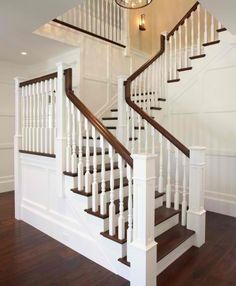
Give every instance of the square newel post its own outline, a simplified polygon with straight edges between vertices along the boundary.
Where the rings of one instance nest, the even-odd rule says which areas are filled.
[[[125,96],[125,92],[124,81],[126,81],[127,77],[128,76],[120,75],[118,78],[118,121],[117,132],[117,136],[120,142],[125,145],[126,143],[126,132],[127,118],[126,113],[127,115]]]
[[[206,212],[204,208],[205,179],[206,159],[206,154],[205,156],[206,148],[204,147],[190,147],[190,154],[189,187],[189,209],[187,213],[187,228],[192,230],[196,232],[194,245],[198,247],[202,246],[205,242],[205,228]]]
[[[133,174],[133,239],[129,246],[129,257],[131,265],[131,277],[130,281],[132,286],[156,286],[156,264],[157,244],[154,239],[154,228],[155,206],[155,166],[156,156],[143,154],[132,155],[134,161]]]
[[[21,78],[17,78],[19,77],[15,78],[15,125],[14,146],[14,186],[15,208],[15,218],[18,220],[22,219],[21,218],[21,173],[20,158],[19,151],[22,147],[22,139],[21,118],[21,91],[20,84],[25,79]]]
[[[56,153],[57,179],[58,186],[57,187],[58,192],[60,197],[64,197],[65,193],[64,194],[65,190],[64,191],[65,186],[63,173],[66,169],[66,159],[65,155],[66,145],[66,103],[65,84],[64,71],[67,66],[64,63],[61,62],[57,63],[57,76],[58,80],[56,107],[56,131],[57,129],[56,138],[56,145],[55,147]]]

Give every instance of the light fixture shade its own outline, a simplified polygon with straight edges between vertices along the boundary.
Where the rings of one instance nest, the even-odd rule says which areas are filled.
[[[124,8],[131,9],[136,9],[144,7],[148,5],[153,1],[151,0],[115,0],[118,5]]]

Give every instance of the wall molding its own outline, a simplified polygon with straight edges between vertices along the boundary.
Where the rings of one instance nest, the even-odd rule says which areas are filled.
[[[0,150],[6,150],[13,149],[14,148],[14,144],[12,143],[0,143]]]

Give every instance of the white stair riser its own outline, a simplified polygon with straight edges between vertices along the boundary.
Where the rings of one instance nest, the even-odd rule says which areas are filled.
[[[118,111],[111,111],[111,116],[114,117],[118,117]]]
[[[102,160],[102,156],[101,155],[97,155],[96,158],[97,164],[101,164]],[[105,154],[105,163],[110,163],[110,159],[108,154]],[[90,156],[89,161],[90,161],[90,165],[93,165],[93,156]],[[114,161],[116,162],[118,161],[118,157],[117,154],[112,155],[114,156]],[[85,167],[86,164],[86,157],[83,157],[83,163]]]
[[[162,272],[177,259],[182,255],[189,249],[193,246],[194,235],[188,239],[176,248],[166,256],[162,259],[156,264],[156,275],[158,275]]]
[[[102,123],[106,126],[117,126],[117,124],[118,120],[102,120]]]
[[[170,229],[179,223],[179,214],[176,214],[176,215],[172,217],[167,220],[166,220],[160,224],[156,226],[155,227],[155,237],[159,236],[160,235],[166,231]]]

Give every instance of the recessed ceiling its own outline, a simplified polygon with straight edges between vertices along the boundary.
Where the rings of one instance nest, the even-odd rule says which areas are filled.
[[[71,46],[33,34],[36,29],[79,4],[81,0],[37,0],[0,0],[0,60],[13,62],[20,64],[34,64],[47,59],[63,52],[73,49]],[[21,55],[21,52],[28,52],[25,56]]]

